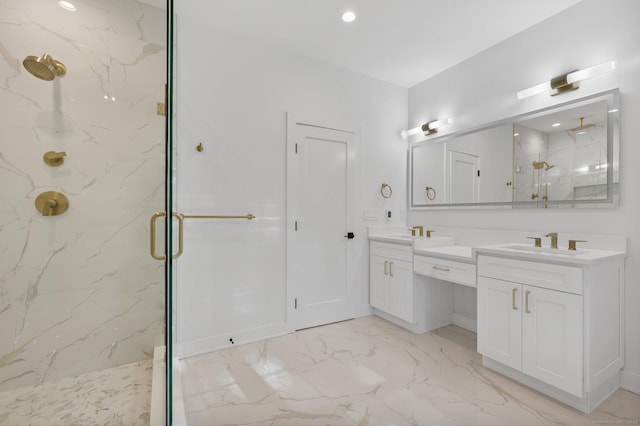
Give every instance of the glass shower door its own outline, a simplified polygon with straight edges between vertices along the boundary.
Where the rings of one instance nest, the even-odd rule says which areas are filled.
[[[165,344],[165,264],[149,257],[149,216],[165,208],[165,116],[158,114],[158,103],[164,103],[166,76],[166,7],[133,0],[85,0],[81,1],[7,0],[0,2],[0,101],[3,113],[0,117],[0,347],[0,424],[108,424],[116,419],[128,425],[149,423],[153,349]]]

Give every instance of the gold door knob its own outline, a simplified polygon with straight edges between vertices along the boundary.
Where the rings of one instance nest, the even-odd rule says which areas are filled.
[[[66,212],[69,206],[69,199],[63,194],[56,191],[50,191],[39,194],[35,201],[35,208],[44,216],[56,216]]]

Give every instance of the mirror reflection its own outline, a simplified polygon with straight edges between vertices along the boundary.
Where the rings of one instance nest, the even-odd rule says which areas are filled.
[[[617,167],[618,107],[617,90],[550,109],[532,113],[522,117],[504,120],[497,124],[474,131],[439,137],[413,145],[410,150],[410,165],[411,207],[457,207],[496,206],[537,208],[617,205]]]

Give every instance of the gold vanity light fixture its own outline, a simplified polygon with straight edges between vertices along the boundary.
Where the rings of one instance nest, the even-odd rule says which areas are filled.
[[[437,132],[439,128],[453,123],[453,118],[445,118],[442,119],[430,121],[426,123],[421,126],[413,128],[403,132],[403,137],[412,136],[421,133],[425,135],[430,135]]]
[[[581,70],[572,71],[553,78],[549,80],[526,89],[517,92],[517,98],[521,100],[531,96],[543,93],[548,93],[552,96],[562,93],[575,90],[579,88],[579,82],[586,79],[606,73],[615,69],[617,64],[612,60],[604,63]]]

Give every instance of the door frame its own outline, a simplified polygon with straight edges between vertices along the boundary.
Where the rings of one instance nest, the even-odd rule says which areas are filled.
[[[360,139],[359,126],[350,122],[317,117],[312,117],[287,111],[286,116],[286,242],[286,322],[288,327],[292,332],[298,329],[298,320],[295,307],[295,301],[297,290],[296,284],[293,279],[295,275],[293,253],[291,249],[296,217],[294,213],[299,200],[297,196],[300,183],[296,180],[297,172],[295,157],[296,153],[296,146],[295,129],[297,125],[303,125],[344,132],[352,133],[354,137],[352,145],[348,147],[347,160],[348,164],[347,185],[353,188],[354,195],[350,215],[347,219],[347,225],[355,232],[358,226],[356,219],[359,205],[357,177],[359,170],[358,155],[357,155]],[[358,268],[355,264],[357,243],[347,245],[346,277],[348,281],[355,283],[355,273]],[[353,305],[353,317],[357,316],[356,295],[358,290],[354,283],[348,290],[347,296]],[[364,237],[356,232],[356,239]]]

